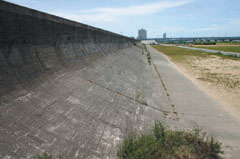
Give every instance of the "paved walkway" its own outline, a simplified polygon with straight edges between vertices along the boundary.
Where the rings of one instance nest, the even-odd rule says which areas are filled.
[[[239,158],[240,154],[240,121],[235,118],[228,112],[217,102],[215,101],[196,86],[192,81],[187,78],[176,69],[173,65],[165,56],[149,46],[148,48],[151,53],[153,62],[159,73],[159,77],[160,77],[165,86],[165,91],[169,94],[169,98],[174,106],[178,115],[179,119],[179,124],[187,128],[195,123],[199,125],[204,127],[205,131],[217,137],[223,144],[225,152],[225,158]]]

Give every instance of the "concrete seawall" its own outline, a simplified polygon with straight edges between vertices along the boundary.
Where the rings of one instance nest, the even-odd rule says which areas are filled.
[[[52,74],[58,70],[68,67],[77,61],[84,61],[84,59],[95,56],[96,58],[115,52],[120,49],[128,47],[134,44],[135,41],[129,38],[110,32],[58,17],[30,9],[6,2],[0,0],[0,80],[0,97],[5,94],[17,88],[15,87],[20,84],[25,87],[31,86],[36,82],[44,82],[44,78],[36,78],[43,74]],[[91,60],[87,62],[92,62]]]

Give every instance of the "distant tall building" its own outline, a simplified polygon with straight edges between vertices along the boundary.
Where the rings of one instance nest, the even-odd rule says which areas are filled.
[[[141,40],[147,39],[147,31],[145,29],[141,29],[139,30],[138,31],[138,39]]]
[[[166,39],[167,37],[166,33],[163,34],[163,39]]]

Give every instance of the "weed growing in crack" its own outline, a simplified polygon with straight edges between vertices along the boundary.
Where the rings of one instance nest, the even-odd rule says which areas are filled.
[[[139,92],[138,94],[137,92],[136,99],[139,99],[140,98],[142,94]]]
[[[138,92],[135,99],[136,102],[141,104],[144,105],[148,106],[147,102],[139,99],[142,95],[140,92]]]
[[[151,57],[150,52],[147,52],[147,57],[149,65],[151,65]]]
[[[144,43],[144,49],[146,53],[147,51],[147,59],[150,66],[151,64],[151,55],[149,51],[147,49],[146,45]],[[141,53],[144,54],[144,52]]]
[[[144,48],[145,52],[148,52],[146,45],[144,43]]]
[[[148,103],[145,101],[140,100],[136,99],[135,101],[143,105],[148,106]]]
[[[48,154],[45,152],[44,154],[40,156],[41,155],[37,155],[36,159],[55,159],[51,156],[53,155]],[[56,159],[62,159],[62,157],[60,156]]]

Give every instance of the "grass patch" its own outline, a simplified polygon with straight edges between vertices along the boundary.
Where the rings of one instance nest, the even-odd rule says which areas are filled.
[[[194,42],[191,44],[196,45],[216,45],[216,42]]]
[[[184,63],[188,62],[187,60],[191,57],[210,57],[211,53],[210,55],[209,53],[197,50],[193,50],[182,48],[177,47],[173,46],[166,46],[160,45],[156,45],[152,47],[156,48],[159,51],[165,54],[171,58],[174,62],[179,62]]]
[[[51,157],[53,156],[46,153],[42,154],[44,155],[37,155],[36,159],[54,159],[56,158]],[[58,158],[55,159],[63,159],[62,158],[60,155]]]
[[[215,140],[215,138],[211,136],[206,136],[205,133],[201,133],[201,129],[195,129],[189,132],[185,131],[179,131],[175,130],[167,129],[158,121],[156,121],[153,129],[150,134],[147,134],[139,136],[135,135],[131,135],[125,139],[117,154],[119,159],[207,159],[205,158],[212,159],[217,159],[222,152],[221,148],[221,143]]]
[[[240,58],[228,55],[216,54],[206,52],[198,50],[194,50],[172,46],[154,45],[152,46],[154,48],[170,57],[174,62],[181,62],[185,63],[189,61],[187,60],[192,57],[195,57],[206,58],[211,56],[214,55],[218,56],[224,59],[239,60],[240,60]]]

